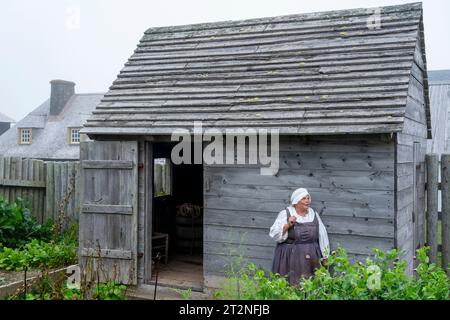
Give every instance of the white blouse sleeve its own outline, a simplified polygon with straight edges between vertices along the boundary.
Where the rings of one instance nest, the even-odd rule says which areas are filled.
[[[322,254],[324,258],[328,257],[328,256],[330,252],[329,241],[326,229],[318,213],[317,212],[315,213],[318,219],[319,225],[319,244]]]
[[[283,242],[287,239],[288,235],[288,231],[283,234],[283,225],[287,223],[287,219],[286,212],[284,209],[278,214],[277,218],[274,223],[271,227],[270,229],[269,236],[279,243]]]

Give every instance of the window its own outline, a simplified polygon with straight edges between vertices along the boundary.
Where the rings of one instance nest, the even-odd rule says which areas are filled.
[[[69,144],[79,144],[80,142],[80,128],[69,128]]]
[[[154,193],[155,197],[171,195],[172,173],[171,163],[170,159],[166,158],[159,158],[154,160]]]
[[[19,144],[31,144],[32,142],[32,129],[30,128],[20,128],[19,131]]]

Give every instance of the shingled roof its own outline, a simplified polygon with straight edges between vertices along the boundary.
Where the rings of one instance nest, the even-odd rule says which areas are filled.
[[[13,127],[0,136],[0,155],[5,156],[59,160],[75,160],[79,159],[79,145],[71,145],[67,143],[67,131],[69,127],[81,127],[94,109],[99,103],[104,94],[74,94],[68,102],[61,114],[57,116],[50,115],[50,99],[48,99],[22,119]],[[17,143],[18,137],[18,128],[33,128],[32,138],[32,143],[28,145],[21,145]]]
[[[151,28],[146,31],[137,48],[85,125],[83,132],[90,134],[170,134],[174,128],[192,129],[194,121],[202,121],[203,127],[213,127],[221,129],[246,128],[277,128],[283,134],[378,133],[402,131],[409,83],[416,45],[421,42],[422,57],[425,62],[423,36],[422,7],[420,3],[395,6],[381,7],[381,29],[368,28],[367,21],[374,13],[374,9],[358,9],[294,15],[238,21],[232,21],[168,27]],[[426,97],[426,112],[429,123],[429,105]]]
[[[8,116],[0,112],[0,122],[10,123],[14,123],[16,121],[14,120]]]

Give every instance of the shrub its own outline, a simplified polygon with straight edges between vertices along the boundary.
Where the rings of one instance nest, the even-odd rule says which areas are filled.
[[[97,284],[94,290],[93,300],[125,300],[125,296],[124,292],[126,288],[126,286],[122,284],[119,284],[112,280],[105,283],[101,283]]]
[[[291,287],[286,278],[270,273],[268,278],[265,271],[250,263],[244,267],[237,277],[229,277],[221,289],[215,292],[215,298],[236,299],[298,299],[321,300],[393,300],[434,299],[445,300],[449,299],[450,287],[450,281],[443,269],[429,263],[426,247],[417,251],[418,266],[415,270],[415,277],[409,277],[405,274],[406,262],[399,259],[399,252],[395,249],[386,252],[373,248],[373,257],[368,257],[364,262],[350,263],[345,250],[339,247],[329,258],[327,266],[322,266],[316,270],[314,277],[307,279],[303,278],[298,287]]]
[[[38,223],[35,218],[31,216],[30,212],[26,204],[21,198],[17,198],[15,202],[10,204],[6,201],[0,198],[0,247],[17,248],[24,245],[32,239],[36,239],[48,241],[52,238],[52,221],[49,221],[43,225]]]
[[[71,241],[51,242],[48,243],[34,239],[23,247],[18,249],[8,248],[4,248],[2,252],[0,252],[0,268],[9,271],[20,271],[26,268],[54,268],[66,266],[75,262],[76,262],[76,243]]]
[[[427,255],[428,247],[417,250],[418,266],[415,270],[415,277],[408,277],[405,272],[406,268],[406,261],[399,259],[399,252],[395,249],[386,252],[373,248],[374,257],[368,257],[364,263],[360,262],[352,264],[348,261],[345,249],[338,248],[337,252],[329,257],[329,263],[334,272],[332,276],[329,269],[322,267],[316,271],[314,278],[310,279],[305,279],[300,283],[307,299],[347,299],[364,300],[368,299],[375,300],[405,300],[428,299],[449,299],[450,282],[444,271],[429,262]]]

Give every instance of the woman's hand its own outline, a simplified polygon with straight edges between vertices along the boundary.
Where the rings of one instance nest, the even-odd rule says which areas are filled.
[[[295,225],[296,221],[296,217],[295,216],[291,216],[288,218],[289,226],[291,226]]]
[[[295,225],[296,221],[296,217],[292,216],[291,215],[288,219],[288,223],[283,225],[283,234],[285,234],[288,230],[291,227]]]

